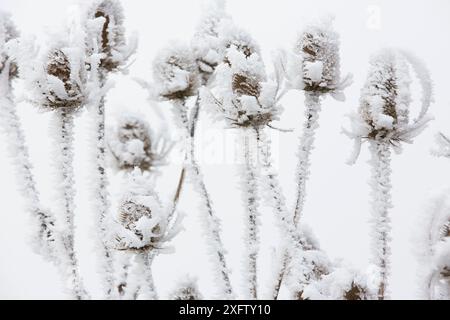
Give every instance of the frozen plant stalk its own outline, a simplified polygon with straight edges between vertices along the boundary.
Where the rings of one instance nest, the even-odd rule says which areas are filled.
[[[74,298],[83,299],[87,297],[79,272],[74,245],[75,228],[74,223],[74,199],[75,195],[73,175],[73,124],[74,116],[83,104],[86,93],[86,73],[84,61],[85,56],[83,50],[73,46],[62,40],[56,39],[54,43],[45,54],[42,60],[37,63],[29,72],[27,79],[30,91],[31,101],[38,107],[53,113],[52,134],[54,141],[56,185],[56,199],[60,239],[61,243],[57,243],[60,251],[56,253],[56,258],[60,260],[62,271]]]
[[[99,231],[99,242],[98,246],[101,253],[101,266],[100,273],[103,279],[104,296],[110,297],[114,285],[113,274],[113,259],[110,249],[105,244],[108,237],[106,218],[109,212],[108,185],[106,169],[105,117],[105,107],[106,83],[109,75],[123,68],[129,58],[135,52],[135,42],[126,43],[123,21],[124,19],[122,6],[118,0],[97,0],[87,9],[85,24],[85,44],[88,57],[87,62],[90,69],[90,82],[91,90],[89,100],[90,109],[94,128],[94,165],[93,200],[97,217],[97,227]]]
[[[55,219],[52,213],[42,207],[40,197],[32,171],[33,166],[31,164],[23,130],[17,113],[12,90],[12,82],[18,75],[18,64],[8,51],[12,50],[11,46],[16,40],[18,33],[9,16],[5,13],[0,13],[0,123],[10,145],[8,148],[11,157],[15,166],[16,173],[20,186],[21,193],[25,200],[26,209],[34,220],[33,227],[35,229],[32,243],[35,249],[46,257],[51,257],[54,253],[54,232]]]
[[[378,289],[378,299],[385,299],[389,297],[388,283],[390,270],[390,257],[391,251],[390,244],[391,230],[389,212],[392,206],[391,199],[391,146],[398,150],[401,142],[411,143],[413,138],[421,132],[430,118],[426,116],[427,111],[431,102],[431,82],[428,74],[422,64],[415,58],[408,53],[389,50],[385,50],[371,58],[369,74],[361,93],[360,105],[358,113],[352,117],[353,131],[346,134],[355,139],[356,147],[355,159],[359,152],[361,142],[366,139],[370,144],[372,173],[370,185],[371,189],[372,233],[372,260],[377,269]],[[411,101],[410,86],[411,80],[408,62],[419,79],[422,86],[422,107],[419,115],[415,120],[410,121],[410,107]]]
[[[300,140],[298,155],[299,160],[297,170],[297,193],[294,214],[294,222],[298,228],[300,221],[304,205],[306,193],[305,186],[310,174],[310,157],[314,142],[315,132],[319,125],[318,121],[321,108],[320,100],[325,94],[329,94],[338,100],[342,101],[345,99],[342,90],[350,84],[351,80],[349,75],[341,82],[340,71],[339,37],[332,27],[332,19],[327,19],[307,27],[303,32],[295,49],[298,61],[293,62],[288,71],[288,78],[293,88],[303,90],[305,95],[305,114],[306,120],[303,126],[303,131]]]
[[[195,158],[194,149],[194,134],[193,136],[194,125],[191,125],[192,121],[188,117],[187,99],[197,95],[201,81],[199,72],[191,51],[189,47],[176,43],[172,43],[172,45],[162,50],[156,58],[153,64],[153,75],[158,99],[172,102],[174,115],[183,135],[186,150],[186,162],[184,166],[187,172],[191,174],[191,178],[195,188],[201,199],[201,212],[205,214],[202,219],[207,236],[207,243],[209,247],[210,256],[214,264],[215,276],[221,298],[231,298],[233,295],[229,274],[225,259],[225,252],[220,234],[220,222],[214,211],[211,199],[203,179],[200,167]]]

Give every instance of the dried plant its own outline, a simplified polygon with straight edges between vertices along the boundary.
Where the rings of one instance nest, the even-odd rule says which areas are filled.
[[[161,136],[157,136],[150,128],[148,123],[139,115],[126,113],[120,117],[116,127],[111,129],[108,140],[108,145],[112,160],[112,166],[118,170],[125,171],[129,171],[138,168],[144,172],[149,171],[153,172],[157,171],[160,166],[166,164],[168,153],[171,151],[173,144],[169,143],[167,139]]]
[[[388,287],[389,281],[391,251],[390,246],[390,223],[389,210],[392,206],[391,193],[391,146],[398,150],[400,142],[409,142],[425,128],[426,124],[430,119],[426,114],[432,100],[431,82],[425,67],[415,58],[409,54],[386,49],[371,59],[371,66],[366,83],[362,90],[358,113],[352,116],[353,132],[345,132],[356,141],[356,156],[359,152],[362,139],[369,141],[371,154],[372,176],[370,185],[372,189],[372,230],[373,252],[372,262],[376,266],[378,274],[378,299],[384,299],[389,297]],[[419,78],[423,91],[422,107],[418,118],[411,122],[409,114],[411,100],[410,85],[411,81],[408,62]]]
[[[55,220],[54,213],[43,207],[33,172],[33,166],[31,163],[25,136],[20,119],[17,113],[14,98],[12,82],[15,78],[19,76],[19,71],[17,57],[18,52],[14,48],[14,44],[17,44],[19,34],[9,15],[0,11],[0,125],[7,137],[7,141],[10,145],[8,149],[15,168],[17,178],[21,194],[25,201],[25,208],[30,214],[33,221],[33,243],[34,249],[45,257],[54,257],[55,253]]]
[[[197,281],[197,279],[189,277],[184,277],[183,279],[179,281],[178,285],[174,291],[172,292],[170,296],[172,300],[203,300],[203,297],[198,288]]]

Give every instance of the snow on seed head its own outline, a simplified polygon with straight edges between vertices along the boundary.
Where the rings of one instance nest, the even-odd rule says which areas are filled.
[[[85,98],[86,74],[84,60],[84,53],[80,49],[67,46],[64,42],[56,41],[55,45],[45,52],[43,56],[32,64],[29,74],[27,74],[26,81],[29,88],[32,102],[45,109],[53,110],[63,108],[69,111],[74,111],[81,107]]]
[[[98,0],[89,8],[87,16],[87,46],[89,52],[93,52],[97,46],[103,55],[100,61],[100,68],[108,72],[114,71],[125,64],[135,49],[133,40],[131,45],[127,44],[125,37],[124,19],[123,8],[118,0]]]
[[[411,100],[410,95],[410,76],[404,59],[396,53],[392,51],[384,51],[374,56],[371,60],[369,73],[361,95],[359,113],[361,117],[368,127],[368,138],[373,139],[396,139],[396,134],[409,125],[409,108]]]
[[[157,55],[153,62],[153,76],[154,82],[157,88],[157,92],[160,98],[164,100],[184,100],[192,96],[196,95],[200,84],[200,79],[197,66],[194,59],[190,47],[179,43],[173,43],[161,50]]]
[[[129,171],[138,168],[143,171],[155,171],[157,167],[163,165],[171,146],[161,137],[157,137],[150,128],[149,124],[140,115],[129,113],[124,113],[118,120],[117,125],[109,130],[108,135],[108,144],[112,162],[114,167],[120,170]]]
[[[223,23],[227,23],[230,18],[225,12],[225,7],[223,1],[212,1],[207,4],[204,9],[204,12],[197,27],[191,43],[194,58],[198,66],[199,72],[202,77],[203,84],[206,84],[212,75],[216,67],[223,59],[224,51],[224,47],[219,35],[219,31]]]
[[[330,92],[335,90],[339,87],[340,81],[340,67],[339,44],[339,37],[332,27],[332,19],[325,19],[309,26],[304,29],[300,36],[295,48],[295,53],[299,54],[302,58],[302,69],[304,86],[304,90],[322,93]]]
[[[117,217],[118,226],[117,230],[115,247],[119,250],[137,250],[141,251],[150,249],[157,246],[162,238],[167,225],[167,218],[165,212],[157,195],[153,190],[153,186],[149,181],[147,176],[143,175],[139,169],[136,169],[128,175],[123,194],[120,200]]]

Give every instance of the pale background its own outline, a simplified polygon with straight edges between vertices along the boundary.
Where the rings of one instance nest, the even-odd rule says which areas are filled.
[[[228,10],[237,24],[248,30],[260,44],[266,63],[269,67],[271,52],[280,47],[290,49],[298,32],[307,21],[322,14],[330,13],[336,15],[335,26],[341,36],[342,71],[354,73],[355,83],[346,91],[347,102],[341,103],[328,98],[324,101],[316,143],[312,158],[312,175],[307,187],[305,218],[331,258],[341,258],[361,269],[367,268],[369,256],[369,189],[367,183],[369,177],[368,150],[364,147],[356,165],[350,167],[344,163],[351,151],[352,142],[341,133],[341,127],[347,124],[346,114],[358,107],[359,91],[365,79],[370,54],[385,46],[394,46],[410,50],[426,62],[435,83],[435,102],[431,111],[436,119],[425,132],[416,139],[414,144],[405,146],[403,154],[393,156],[393,208],[391,212],[393,229],[391,290],[393,298],[410,299],[417,297],[417,263],[413,251],[417,243],[414,237],[421,224],[419,217],[424,211],[431,194],[447,187],[450,162],[430,156],[434,135],[440,130],[449,133],[450,100],[448,76],[450,69],[450,4],[449,0],[415,1],[324,1],[282,0],[272,1],[228,0]],[[127,30],[139,32],[140,47],[129,76],[115,76],[116,86],[108,96],[108,116],[125,109],[138,110],[148,114],[150,123],[157,131],[162,121],[150,108],[144,91],[130,79],[134,76],[151,79],[150,65],[155,52],[172,39],[190,40],[199,16],[202,1],[162,0],[154,1],[123,0]],[[0,134],[0,198],[2,207],[0,229],[0,299],[64,298],[56,269],[30,250],[26,214],[23,210],[10,160],[6,156],[5,136]],[[240,281],[243,215],[234,152],[235,132],[222,130],[222,124],[211,124],[207,116],[202,116],[199,133],[200,159],[217,212],[223,221],[224,239],[233,273],[232,280],[237,292],[241,293]],[[161,297],[165,298],[178,279],[187,273],[199,277],[200,288],[206,297],[211,297],[212,292],[209,263],[205,256],[205,245],[199,228],[196,195],[189,190],[183,195],[181,207],[187,215],[186,230],[173,241],[177,253],[156,258],[154,269],[156,285]],[[78,224],[77,243],[83,276],[94,297],[98,297],[98,279],[95,257],[92,251],[92,215],[88,203],[88,179],[85,126],[86,113],[77,122],[76,160],[77,188],[78,192],[76,218]],[[72,0],[0,0],[0,9],[10,11],[19,29],[26,35],[35,34],[40,42],[45,41],[45,34],[59,30]],[[292,133],[274,134],[274,156],[279,166],[282,183],[289,205],[293,205],[295,187],[293,176],[296,164],[296,152],[303,115],[303,96],[293,91],[283,101],[285,112],[278,126],[297,129]],[[45,203],[51,207],[52,184],[49,154],[51,140],[47,137],[49,115],[37,113],[28,103],[21,103],[18,108],[24,124],[36,175]],[[273,227],[272,212],[265,207],[262,212],[264,223],[262,251],[260,262],[263,280],[271,271],[271,241],[278,230]],[[164,169],[157,186],[165,199],[169,199],[176,183],[179,167],[176,163]],[[170,125],[167,131],[175,139],[174,126]],[[265,293],[266,286],[263,282],[260,289]],[[164,112],[170,122],[170,113]]]

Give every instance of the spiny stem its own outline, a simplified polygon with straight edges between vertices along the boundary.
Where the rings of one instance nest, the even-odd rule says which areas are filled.
[[[303,127],[303,132],[300,141],[298,156],[299,160],[297,171],[297,194],[294,215],[294,223],[298,228],[301,218],[305,200],[305,191],[306,181],[308,180],[310,172],[310,156],[313,148],[315,131],[318,127],[318,119],[321,106],[320,105],[320,95],[312,92],[305,92],[306,121]]]
[[[206,209],[206,214],[203,221],[207,232],[210,236],[207,242],[217,264],[218,273],[216,277],[220,283],[221,289],[221,293],[224,297],[229,299],[233,297],[233,292],[229,276],[229,272],[225,258],[225,251],[220,234],[220,221],[214,212],[211,200],[202,176],[202,173],[195,157],[195,142],[194,138],[195,128],[195,122],[189,122],[187,115],[186,106],[184,101],[177,101],[174,106],[174,110],[178,116],[185,133],[186,145],[186,164],[190,169],[194,176],[193,182],[196,186],[196,190],[199,195],[202,202],[202,206]]]
[[[388,297],[387,290],[389,271],[390,273],[390,233],[391,229],[388,211],[392,207],[391,194],[391,173],[390,162],[391,152],[389,143],[384,141],[372,141],[370,145],[372,170],[371,185],[372,190],[371,194],[372,198],[372,225],[373,257],[373,261],[379,269],[379,278],[378,299],[383,300]]]

